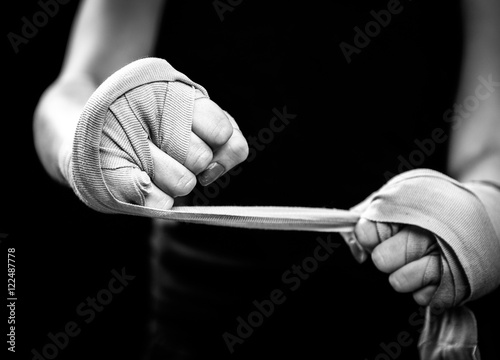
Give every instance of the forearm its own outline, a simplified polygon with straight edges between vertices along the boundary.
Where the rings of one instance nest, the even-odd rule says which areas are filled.
[[[63,146],[69,146],[73,139],[77,123],[80,115],[86,102],[97,86],[90,78],[81,77],[72,79],[58,80],[47,89],[42,96],[35,111],[33,125],[35,148],[42,164],[51,177],[60,182],[65,183],[65,179],[60,172],[58,166],[59,158]]]
[[[35,145],[39,157],[46,170],[54,179],[65,182],[58,168],[58,162],[64,147],[71,144],[80,115],[88,99],[100,83],[118,69],[135,60],[152,54],[164,4],[164,0],[86,0],[81,4],[74,22],[61,73],[53,84],[44,92],[35,111],[33,128]]]
[[[496,0],[463,0],[464,32],[464,54],[460,84],[457,100],[458,103],[468,107],[466,116],[459,119],[454,123],[449,158],[449,173],[461,181],[476,180],[489,180],[500,184],[500,3]],[[491,80],[490,86],[482,86],[479,98],[477,90],[480,85],[479,77]],[[468,97],[472,97],[476,100],[464,103]]]

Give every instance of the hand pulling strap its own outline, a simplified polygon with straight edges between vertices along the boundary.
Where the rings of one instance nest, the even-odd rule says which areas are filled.
[[[416,169],[396,176],[369,198],[369,206],[359,215],[374,222],[394,223],[418,226],[435,234],[441,251],[441,283],[432,301],[446,307],[456,306],[485,295],[500,285],[500,247],[499,236],[496,232],[494,221],[489,215],[484,203],[475,192],[470,189],[468,184],[463,184],[441,173],[427,169]]]

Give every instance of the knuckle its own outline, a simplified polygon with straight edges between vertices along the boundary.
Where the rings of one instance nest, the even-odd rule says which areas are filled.
[[[389,282],[393,289],[398,292],[402,292],[403,288],[401,280],[397,275],[393,273],[389,277]]]
[[[415,261],[431,253],[435,252],[436,248],[435,243],[435,237],[429,232],[420,228],[416,227],[409,227],[406,231],[406,244],[407,262]]]
[[[195,100],[202,99],[200,98],[205,98],[205,96],[199,89],[195,89]]]
[[[112,195],[117,199],[124,202],[143,206],[146,198],[151,189],[152,184],[148,175],[139,169],[134,167],[135,168],[104,169],[102,170],[105,183],[109,188]]]
[[[363,218],[361,218],[357,224],[355,228],[355,235],[361,245],[368,248],[374,246],[378,243],[378,236],[375,228],[375,224],[368,220]]]
[[[374,264],[377,269],[385,273],[387,268],[385,256],[381,250],[380,252],[380,248],[376,248],[371,254],[372,260]]]
[[[366,227],[366,220],[363,218],[361,218],[356,225],[354,231],[356,237],[358,241],[361,245],[366,245],[368,244],[365,227]]]
[[[422,287],[430,284],[436,284],[440,283],[441,279],[441,268],[439,258],[438,256],[427,256],[426,259],[424,258],[425,263],[422,267]]]
[[[201,146],[196,150],[195,157],[193,167],[197,172],[202,170],[206,168],[209,165],[213,158],[213,153],[207,148]]]
[[[234,160],[238,163],[242,162],[243,161],[248,157],[249,151],[249,147],[246,141],[244,138],[238,139],[240,138],[236,139],[231,143],[230,150],[233,156]]]
[[[153,207],[155,208],[167,210],[172,208],[174,204],[174,200],[170,197],[166,196],[164,196],[153,203],[152,206]]]
[[[182,173],[182,174],[177,180],[177,182],[174,188],[175,196],[180,196],[187,195],[194,187],[196,183],[196,179],[194,175],[190,172],[186,171]]]
[[[217,119],[211,135],[213,142],[219,146],[225,144],[231,137],[233,133],[233,129],[227,118],[222,114]]]

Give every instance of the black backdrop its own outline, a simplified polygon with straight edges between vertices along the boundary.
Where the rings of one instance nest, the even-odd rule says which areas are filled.
[[[17,292],[16,317],[16,358],[31,359],[31,349],[40,351],[50,341],[47,334],[61,332],[70,321],[76,321],[81,330],[58,355],[56,359],[111,358],[138,359],[146,341],[149,278],[148,265],[149,247],[145,235],[151,231],[148,219],[99,214],[89,210],[67,189],[53,182],[46,174],[35,154],[32,136],[32,115],[39,96],[59,72],[72,20],[79,2],[75,0],[60,6],[58,10],[28,43],[20,44],[17,54],[6,34],[21,32],[23,17],[31,18],[41,7],[36,1],[20,1],[3,4],[3,41],[4,96],[1,132],[1,202],[0,233],[9,235],[0,240],[1,258],[7,258],[7,247],[15,247]],[[452,105],[456,88],[461,55],[460,38],[459,7],[452,1],[431,2],[425,1],[405,12],[398,21],[400,31],[394,29],[386,39],[382,35],[364,52],[353,58],[361,79],[367,72],[380,67],[378,91],[398,92],[382,80],[413,74],[412,81],[424,74],[421,82],[408,84],[422,95],[413,102],[421,105],[413,111],[421,118],[436,118]],[[107,287],[113,268],[119,272],[122,268],[135,277],[122,293],[115,295],[111,303],[86,325],[77,313],[78,305]],[[500,334],[496,326],[500,318],[500,311],[493,306],[498,303],[498,292],[471,305],[476,311],[480,325],[484,359],[500,359],[496,342]],[[331,44],[327,44],[338,59],[340,40],[352,41],[352,26],[366,23],[370,9],[383,8],[387,2],[379,2],[354,11],[350,8],[349,17],[338,13],[331,20],[348,24],[344,33],[334,34]],[[235,26],[250,5],[243,1],[235,11],[226,13],[227,18],[221,22],[210,1],[205,3],[193,17],[210,16],[221,28]],[[419,56],[406,56],[404,65],[384,56],[385,50],[415,36],[415,32],[420,32],[414,51]],[[232,103],[236,94],[223,91],[224,77],[241,70],[241,64],[221,64],[222,83],[206,85],[220,103]],[[379,169],[372,169],[368,162],[363,164],[370,175],[367,191],[382,185],[384,180]],[[426,162],[427,167],[442,168],[445,151]],[[233,51],[231,45],[226,41],[217,42],[217,51]],[[202,72],[192,68],[188,73],[205,85]],[[435,124],[424,122],[424,128],[416,136],[428,134]],[[376,114],[375,120],[384,116],[384,103],[373,109]],[[406,29],[403,23],[423,17],[416,26]],[[244,113],[237,100],[230,112]],[[178,4],[174,6],[189,8],[192,3]],[[340,116],[347,114],[348,108],[339,112]],[[340,202],[339,208],[353,204]],[[303,2],[310,12],[313,5]],[[3,340],[2,355],[7,346]],[[259,101],[259,96],[254,96],[251,101]],[[185,51],[193,51],[190,45]]]

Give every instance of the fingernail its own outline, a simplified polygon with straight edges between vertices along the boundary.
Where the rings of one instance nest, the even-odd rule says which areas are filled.
[[[225,172],[225,167],[220,164],[216,162],[214,162],[209,165],[202,173],[198,175],[198,180],[202,186],[206,186],[213,182],[214,181],[221,175]]]
[[[360,253],[357,254],[355,258],[358,262],[358,263],[362,264],[361,263],[365,262],[366,258],[367,260],[367,255],[365,251],[363,250],[361,250]]]

